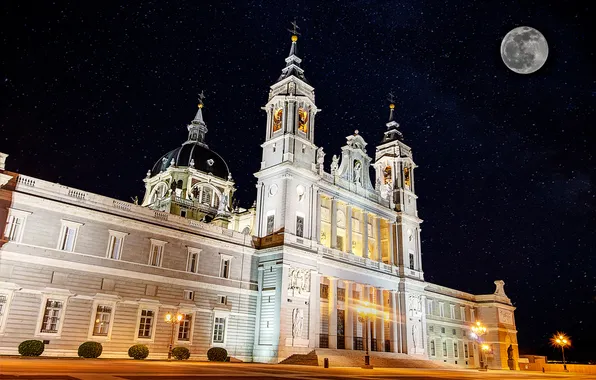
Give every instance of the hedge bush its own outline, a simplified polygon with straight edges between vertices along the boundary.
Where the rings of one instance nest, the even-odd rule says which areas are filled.
[[[78,356],[85,358],[97,358],[101,355],[103,348],[101,343],[90,341],[88,341],[81,344],[78,349]]]
[[[185,360],[189,359],[190,355],[190,352],[188,348],[180,346],[173,348],[172,353],[173,356],[178,360]]]
[[[224,362],[226,361],[228,356],[227,351],[226,349],[219,347],[213,347],[208,350],[207,355],[209,361],[213,361]]]
[[[141,360],[147,358],[149,354],[149,350],[147,346],[142,344],[138,344],[130,347],[128,351],[128,356],[138,360]]]
[[[18,348],[19,354],[23,356],[39,356],[43,353],[45,346],[43,342],[39,340],[26,340],[21,343]]]

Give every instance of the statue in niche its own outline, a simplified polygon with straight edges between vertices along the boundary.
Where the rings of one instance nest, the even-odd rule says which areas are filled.
[[[414,324],[412,327],[412,337],[414,349],[415,351],[418,345],[419,335],[419,333],[418,324]]]
[[[339,158],[337,155],[333,155],[332,159],[331,168],[331,174],[335,175],[336,171],[337,172],[339,165]]]
[[[228,197],[226,194],[222,194],[219,205],[218,210],[218,214],[223,214],[228,211]]]
[[[360,161],[356,160],[354,163],[354,182],[358,184],[362,183],[361,182],[362,168],[362,163],[361,165]]]
[[[512,360],[514,359],[513,354],[513,348],[511,344],[510,344],[507,350],[508,360]]]
[[[318,165],[323,165],[324,161],[324,158],[325,154],[322,147],[320,147],[317,149],[317,153],[316,162]]]
[[[299,308],[294,308],[292,314],[292,337],[295,338],[300,338],[302,337],[303,329],[304,317],[303,310]]]

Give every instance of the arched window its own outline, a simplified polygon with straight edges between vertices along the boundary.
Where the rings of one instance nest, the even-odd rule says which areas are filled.
[[[151,203],[153,203],[159,199],[163,198],[166,195],[168,187],[166,186],[168,185],[163,182],[162,182],[157,185],[153,188],[151,199]]]

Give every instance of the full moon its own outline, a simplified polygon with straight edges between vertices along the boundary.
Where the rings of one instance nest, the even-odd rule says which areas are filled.
[[[537,30],[530,27],[522,26],[512,30],[506,35],[502,41],[500,50],[503,61],[508,68],[517,73],[522,74],[529,74],[535,72],[543,66],[548,56],[548,45],[544,36]]]

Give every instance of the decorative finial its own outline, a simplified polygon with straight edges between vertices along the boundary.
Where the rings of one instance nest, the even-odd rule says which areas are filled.
[[[354,135],[359,135],[359,130],[355,130],[354,133]]]
[[[204,95],[204,91],[200,91],[202,92],[198,95],[199,101],[198,108],[202,108],[204,107],[204,103],[203,100],[206,96]]]
[[[292,29],[286,29],[293,34],[291,38],[292,42],[296,42],[298,40],[298,36],[302,33],[297,32],[299,28],[296,22],[296,20],[295,19],[292,23],[291,21]]]

